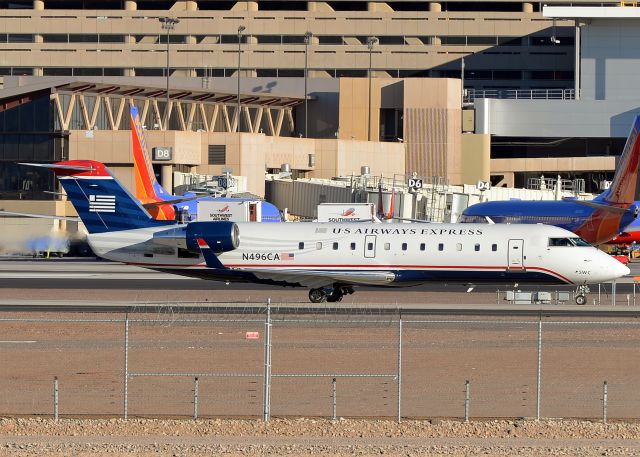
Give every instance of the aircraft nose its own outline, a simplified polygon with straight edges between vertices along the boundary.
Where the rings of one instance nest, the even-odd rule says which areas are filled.
[[[614,272],[620,277],[626,276],[630,274],[631,270],[625,265],[618,261],[615,261],[620,265],[616,265],[614,268]]]

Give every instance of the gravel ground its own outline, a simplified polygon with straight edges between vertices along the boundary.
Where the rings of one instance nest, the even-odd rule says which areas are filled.
[[[399,425],[392,421],[352,420],[275,419],[268,423],[252,420],[207,420],[191,421],[136,419],[126,421],[119,419],[62,419],[56,422],[50,419],[32,418],[28,419],[0,418],[0,456],[33,456],[46,454],[52,456],[133,456],[278,455],[302,456],[316,455],[462,456],[467,455],[502,456],[615,456],[640,456],[640,423],[603,423],[572,421],[493,421],[464,423],[453,421],[405,421]]]

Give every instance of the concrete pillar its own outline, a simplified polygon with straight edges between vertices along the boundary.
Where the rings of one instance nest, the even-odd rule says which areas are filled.
[[[383,2],[375,2],[369,1],[371,2],[367,2],[367,11],[372,12],[392,12],[394,11],[392,7],[390,7],[387,3]]]
[[[162,185],[169,193],[173,193],[173,167],[170,163],[169,165],[161,165],[161,177]]]
[[[442,11],[442,7],[441,3],[437,2],[430,2],[429,5],[429,11],[437,13]],[[430,40],[430,44],[433,45],[437,45],[435,46],[441,45],[441,38],[436,36],[432,36]]]
[[[258,3],[257,1],[238,1],[231,9],[231,11],[257,11],[259,10]]]
[[[334,11],[332,7],[326,2],[322,1],[311,1],[307,2],[307,9],[308,11],[319,12],[332,12]]]
[[[137,1],[135,0],[125,0],[124,5],[124,9],[127,11],[133,11],[137,10]]]
[[[528,2],[524,2],[522,5],[522,12],[527,14],[535,12],[533,10],[533,4]]]
[[[44,0],[33,0],[33,9],[37,11],[41,11],[45,9]],[[43,76],[43,67],[33,67],[33,76]],[[34,34],[34,43],[43,43],[43,36],[40,34]]]
[[[170,11],[196,11],[198,10],[198,6],[197,1],[189,0],[177,0],[171,8]]]

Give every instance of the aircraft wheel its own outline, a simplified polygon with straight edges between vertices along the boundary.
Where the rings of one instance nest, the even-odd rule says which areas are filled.
[[[327,300],[327,295],[323,289],[310,289],[309,294],[309,300],[313,303],[321,303]]]
[[[344,293],[342,289],[343,288],[337,287],[333,289],[333,291],[328,295],[327,296],[327,301],[330,302],[341,302],[343,298]]]
[[[576,304],[581,305],[585,305],[587,301],[586,296],[582,295],[577,295],[575,298],[575,300]]]

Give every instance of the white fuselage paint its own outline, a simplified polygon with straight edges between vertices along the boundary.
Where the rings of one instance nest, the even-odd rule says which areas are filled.
[[[628,268],[606,254],[590,246],[549,247],[549,238],[575,238],[574,234],[563,229],[544,225],[472,224],[438,224],[324,223],[239,223],[240,244],[236,250],[219,254],[218,259],[227,269],[251,271],[335,271],[360,273],[364,271],[395,272],[379,284],[395,285],[398,280],[417,283],[450,279],[463,282],[504,282],[517,277],[519,282],[546,282],[540,278],[545,275],[552,282],[584,284],[610,281],[630,273]],[[155,269],[171,270],[178,274],[183,270],[209,270],[200,258],[181,258],[175,243],[173,247],[165,241],[153,241],[153,235],[173,229],[178,236],[184,226],[177,226],[129,230],[89,235],[89,242],[96,253],[105,258]],[[374,284],[378,282],[364,280],[361,284]]]

